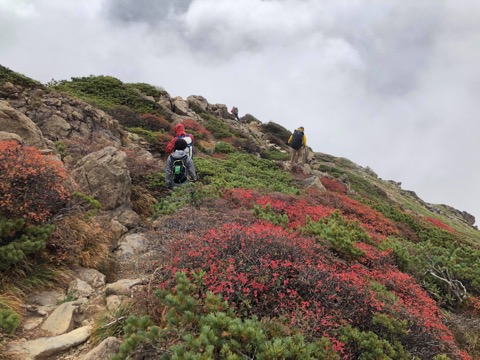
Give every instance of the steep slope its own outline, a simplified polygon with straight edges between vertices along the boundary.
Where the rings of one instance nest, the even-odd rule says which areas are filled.
[[[2,169],[9,170],[10,163],[30,137],[42,144],[43,152],[58,154],[72,181],[66,189],[75,194],[39,218],[14,209],[0,196],[0,230],[6,237],[0,244],[0,254],[9,254],[11,244],[21,244],[28,223],[11,232],[11,222],[22,218],[36,226],[55,225],[46,236],[33,239],[44,246],[26,251],[22,259],[1,270],[0,329],[29,338],[39,337],[20,323],[21,303],[32,290],[33,268],[90,267],[106,273],[109,291],[97,289],[98,297],[87,296],[85,309],[111,299],[112,283],[122,278],[142,278],[148,281],[136,281],[133,305],[124,297],[124,304],[97,321],[93,337],[97,342],[110,335],[123,339],[119,358],[130,356],[198,358],[319,358],[466,359],[480,356],[478,341],[480,301],[480,236],[472,216],[447,206],[424,203],[414,192],[402,189],[399,183],[380,179],[371,168],[363,168],[348,160],[310,150],[304,165],[291,167],[285,141],[291,132],[276,123],[265,124],[248,114],[237,123],[223,104],[211,104],[199,95],[184,100],[147,84],[127,84],[108,76],[77,78],[45,86],[0,66],[0,143],[13,154],[0,159]],[[165,146],[172,136],[172,124],[182,122],[195,137],[196,154],[195,161],[200,180],[189,188],[169,192],[164,186]],[[36,293],[46,283],[51,284],[55,275],[43,281],[34,280]],[[19,131],[11,125],[13,118],[26,123]],[[15,185],[13,178],[1,175],[1,182]],[[79,358],[81,353],[72,353],[63,357]],[[43,171],[36,169],[29,182]],[[98,314],[83,319],[91,323]],[[37,189],[48,184],[37,181]],[[90,340],[85,352],[95,343]],[[79,320],[73,327],[81,329]],[[184,271],[188,276],[174,275]]]

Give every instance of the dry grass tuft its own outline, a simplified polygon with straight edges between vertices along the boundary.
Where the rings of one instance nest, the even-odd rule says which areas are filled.
[[[95,218],[87,218],[83,213],[66,217],[60,220],[56,224],[56,229],[48,241],[47,247],[54,256],[56,261],[69,264],[80,265],[84,267],[97,269],[103,265],[107,261],[109,254],[109,246],[113,236],[108,228],[102,227]]]
[[[151,195],[149,191],[141,186],[134,186],[131,193],[132,209],[143,218],[148,218],[152,216],[154,212],[153,205],[157,203],[157,201],[153,195]]]

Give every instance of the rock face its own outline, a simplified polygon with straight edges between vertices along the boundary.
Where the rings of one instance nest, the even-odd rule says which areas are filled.
[[[13,133],[21,137],[28,145],[37,147],[41,149],[47,148],[46,142],[39,127],[29,118],[20,112],[11,107],[8,102],[0,100],[0,129],[1,131]]]
[[[83,192],[93,196],[100,202],[104,209],[109,210],[130,202],[131,180],[129,172],[127,168],[125,152],[120,151],[113,147],[107,147],[99,151],[90,154],[81,159],[77,164],[77,168],[72,172],[72,176]]]
[[[120,139],[125,133],[121,128],[116,120],[104,112],[78,99],[73,98],[63,93],[59,93],[45,88],[25,89],[19,86],[7,82],[0,86],[0,98],[4,98],[10,106],[26,116],[39,128],[47,140],[56,141],[64,138],[77,137],[91,140],[101,138],[120,146]],[[20,133],[21,136],[28,142]]]

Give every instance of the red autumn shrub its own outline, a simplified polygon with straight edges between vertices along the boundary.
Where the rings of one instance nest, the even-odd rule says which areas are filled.
[[[171,123],[168,121],[162,118],[152,114],[144,114],[140,116],[141,122],[139,126],[147,130],[154,131],[158,131],[171,132],[173,128]]]
[[[169,134],[165,133],[159,133],[157,136],[156,142],[155,146],[161,154],[165,154],[165,150],[168,144],[172,139],[173,136]]]
[[[334,179],[332,179],[325,177],[321,177],[321,182],[328,191],[331,191],[336,192],[342,194],[346,194],[347,189],[345,185],[341,183]]]
[[[450,353],[456,350],[452,335],[442,323],[440,310],[413,278],[388,265],[379,270],[371,270],[358,263],[349,265],[337,260],[312,238],[302,237],[266,223],[256,223],[247,227],[234,224],[224,225],[221,229],[208,231],[204,236],[189,236],[177,241],[166,244],[165,252],[169,257],[158,260],[163,264],[157,271],[156,286],[163,289],[170,288],[176,271],[183,271],[191,276],[201,270],[205,272],[203,279],[207,289],[220,295],[242,314],[263,317],[286,317],[292,325],[311,337],[326,336],[336,338],[336,349],[344,349],[347,358],[349,351],[348,344],[343,344],[339,337],[339,330],[347,324],[366,331],[376,329],[371,321],[374,314],[381,313],[399,319],[404,319],[409,329],[400,339],[405,348],[421,358],[427,358],[443,352]],[[373,261],[382,256],[373,254]]]
[[[262,195],[251,190],[238,188],[226,191],[224,196],[231,200],[236,204],[250,208],[256,205],[266,208],[267,204],[276,214],[280,215],[284,214],[288,216],[288,226],[292,229],[298,229],[304,226],[308,217],[313,221],[317,221],[321,218],[331,215],[334,211],[334,209],[326,207],[320,204],[313,204],[309,199],[298,196],[277,193],[273,193],[266,195]]]
[[[159,162],[154,159],[149,158],[144,156],[138,156],[135,150],[129,149],[122,149],[126,154],[126,159],[127,167],[130,173],[132,184],[138,184],[143,182],[145,176],[160,172],[160,167]]]
[[[196,139],[201,140],[206,140],[211,138],[211,132],[209,131],[203,126],[195,120],[193,119],[184,119],[182,123],[184,126],[187,133],[192,132]]]
[[[52,155],[44,156],[34,147],[25,147],[14,141],[0,141],[0,215],[9,218],[24,218],[33,222],[42,222],[48,219],[64,206],[69,197],[69,193],[65,186],[67,178],[62,162]]]
[[[429,217],[424,217],[424,220],[432,224],[437,227],[447,231],[451,233],[455,233],[455,230],[441,221],[437,219]]]
[[[352,221],[357,220],[362,227],[366,231],[375,238],[379,238],[375,234],[383,236],[396,235],[398,231],[393,222],[386,218],[383,214],[360,202],[345,195],[333,192],[315,193],[310,193],[312,199],[325,206],[337,209],[348,219]]]

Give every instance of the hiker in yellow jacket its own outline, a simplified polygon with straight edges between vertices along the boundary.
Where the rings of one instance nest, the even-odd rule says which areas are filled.
[[[291,147],[291,161],[292,165],[296,163],[299,158],[301,164],[303,161],[303,153],[306,146],[306,137],[304,133],[304,127],[302,126],[295,130],[288,140],[287,144]]]

